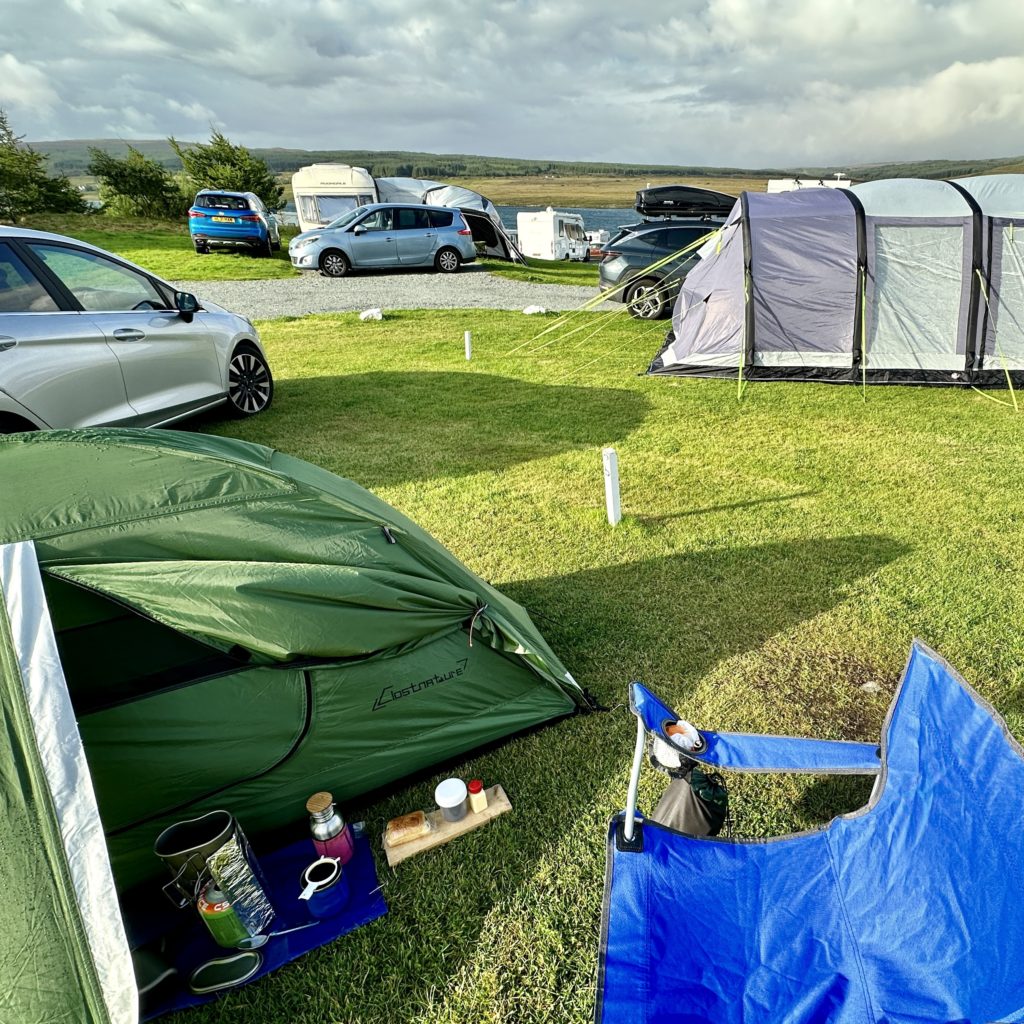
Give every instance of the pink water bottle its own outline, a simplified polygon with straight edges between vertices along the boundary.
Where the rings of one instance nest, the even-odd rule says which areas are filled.
[[[331,792],[317,792],[307,800],[306,808],[310,815],[310,825],[314,846],[319,856],[339,859],[342,865],[348,863],[354,853],[354,843],[351,830],[335,807]]]

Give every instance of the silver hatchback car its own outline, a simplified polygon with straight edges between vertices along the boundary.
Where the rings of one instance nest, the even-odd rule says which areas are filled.
[[[433,266],[439,273],[457,272],[463,263],[475,261],[476,251],[471,231],[460,211],[456,208],[423,205],[369,204],[352,210],[322,228],[299,234],[289,243],[289,255],[293,266],[301,270],[318,270],[326,276],[341,277],[356,269],[373,269]]]
[[[25,229],[0,227],[0,433],[37,429],[117,425],[160,426],[223,404],[236,416],[250,416],[267,409],[273,398],[273,378],[257,332],[249,320],[176,289],[132,263],[73,238]]]

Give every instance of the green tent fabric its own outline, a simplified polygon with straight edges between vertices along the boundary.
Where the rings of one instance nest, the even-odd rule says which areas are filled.
[[[359,486],[292,457],[246,442],[175,431],[89,430],[16,435],[0,440],[0,544],[32,541],[117,883],[121,889],[160,874],[150,849],[164,826],[221,806],[233,810],[250,836],[301,820],[307,794],[327,788],[342,802],[588,704],[586,697],[519,606],[480,579],[412,522]]]

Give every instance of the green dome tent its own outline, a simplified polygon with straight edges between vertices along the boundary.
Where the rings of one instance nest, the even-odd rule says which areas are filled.
[[[412,522],[359,486],[284,454],[240,441],[171,431],[93,430],[16,435],[0,440],[0,706],[5,726],[0,744],[0,794],[8,811],[8,835],[0,847],[0,878],[8,894],[30,885],[28,904],[9,900],[0,921],[6,935],[46,931],[36,912],[45,905],[64,969],[98,1006],[95,969],[77,950],[91,915],[83,905],[75,864],[111,899],[95,872],[112,874],[120,890],[162,872],[151,851],[156,834],[173,822],[220,807],[232,810],[250,835],[300,820],[308,793],[329,788],[341,802],[518,731],[572,712],[587,703],[583,693],[543,640],[522,608],[482,581]],[[53,975],[39,992],[36,967],[0,956],[0,982],[18,1019],[57,1019],[35,1011],[60,994]],[[69,826],[61,808],[67,801],[76,806]],[[100,1012],[65,1019],[107,1020]]]

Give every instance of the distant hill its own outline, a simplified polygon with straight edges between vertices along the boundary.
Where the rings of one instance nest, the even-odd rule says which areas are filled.
[[[840,167],[729,168],[724,167],[529,160],[461,154],[439,154],[399,151],[309,150],[277,148],[251,149],[277,173],[288,173],[314,162],[336,162],[365,167],[375,176],[405,176],[440,179],[527,176],[595,176],[757,178],[780,177],[825,177],[840,169],[856,180],[902,177],[946,178],[985,173],[1024,172],[1024,156],[969,160],[937,160],[851,165]],[[70,176],[87,174],[90,146],[115,155],[125,154],[129,143],[120,139],[38,141],[30,145],[48,155],[51,167]],[[169,169],[179,169],[180,162],[165,140],[132,140],[129,144]]]

